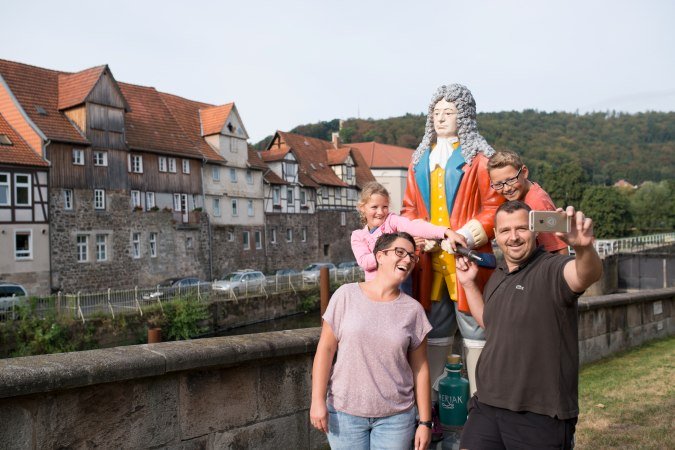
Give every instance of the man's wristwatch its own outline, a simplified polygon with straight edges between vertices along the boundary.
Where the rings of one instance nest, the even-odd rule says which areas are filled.
[[[418,421],[418,426],[421,425],[423,425],[431,429],[433,428],[433,426],[432,421]]]

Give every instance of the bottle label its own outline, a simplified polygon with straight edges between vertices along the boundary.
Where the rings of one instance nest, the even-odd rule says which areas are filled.
[[[464,403],[461,396],[453,396],[441,394],[439,395],[441,407],[447,409],[454,409],[455,404],[460,405]]]

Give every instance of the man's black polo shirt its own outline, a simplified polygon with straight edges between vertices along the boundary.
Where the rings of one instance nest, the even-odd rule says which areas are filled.
[[[478,400],[486,404],[515,411],[528,411],[562,419],[578,417],[578,348],[577,301],[579,294],[573,292],[563,278],[563,268],[573,257],[547,253],[538,247],[529,260],[510,274],[504,262],[495,270],[484,289],[485,307],[483,317],[485,327],[486,343],[477,365]]]

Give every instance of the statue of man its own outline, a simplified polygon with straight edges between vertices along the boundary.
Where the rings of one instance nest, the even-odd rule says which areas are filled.
[[[422,219],[437,225],[450,227],[454,231],[449,239],[454,249],[459,245],[485,253],[492,253],[491,240],[494,236],[494,219],[496,210],[505,199],[491,188],[487,162],[494,151],[477,130],[475,101],[470,91],[464,85],[453,84],[437,88],[429,105],[424,138],[413,155],[409,170],[401,214],[410,219]],[[468,351],[466,363],[471,384],[471,393],[475,392],[475,363],[485,341],[483,332],[471,315],[463,288],[457,283],[454,255],[428,244],[413,275],[413,297],[419,300],[425,308],[433,329],[428,336],[428,356],[432,383],[442,375],[445,362],[452,345],[452,339],[458,325]],[[477,279],[481,288],[493,271],[482,267]]]

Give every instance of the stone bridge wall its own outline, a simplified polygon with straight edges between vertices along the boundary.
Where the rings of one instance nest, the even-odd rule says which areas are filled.
[[[312,360],[319,335],[319,327],[254,335],[225,337],[124,347],[82,352],[0,360],[0,441],[2,447],[12,449],[81,448],[256,449],[284,449],[327,448],[324,436],[312,430],[308,421]],[[675,334],[673,315],[674,288],[580,299],[579,344],[583,364],[650,340]]]

